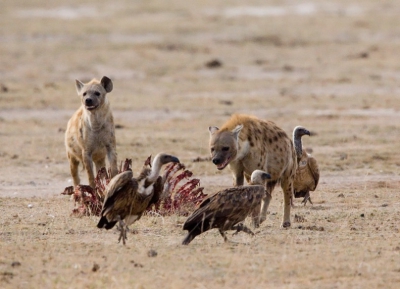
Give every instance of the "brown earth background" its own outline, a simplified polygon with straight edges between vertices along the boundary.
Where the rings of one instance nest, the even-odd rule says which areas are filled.
[[[1,2],[0,18],[0,288],[400,288],[400,158],[398,153],[400,137],[400,2],[387,0],[277,1],[210,1],[206,0],[98,1],[15,1]],[[240,244],[224,244],[217,230],[198,236],[188,247],[180,244],[185,233],[181,228],[185,217],[148,215],[132,226],[139,234],[129,234],[127,247],[117,243],[118,232],[96,229],[97,217],[76,218],[69,216],[75,203],[60,194],[71,182],[63,140],[67,121],[80,104],[74,85],[74,79],[86,80],[109,76],[115,85],[109,96],[117,127],[117,148],[119,161],[132,157],[134,172],[138,172],[147,156],[162,151],[177,155],[201,182],[208,194],[232,185],[230,170],[217,171],[210,161],[192,162],[196,157],[208,157],[208,125],[220,126],[234,112],[246,113],[274,121],[290,135],[296,125],[303,125],[315,134],[304,138],[304,144],[318,161],[321,173],[320,185],[312,195],[313,204],[303,207],[297,198],[292,213],[292,228],[283,230],[279,227],[282,216],[282,196],[280,187],[274,191],[268,217],[252,238],[242,233],[232,238]],[[157,257],[148,257],[149,250],[157,251]]]

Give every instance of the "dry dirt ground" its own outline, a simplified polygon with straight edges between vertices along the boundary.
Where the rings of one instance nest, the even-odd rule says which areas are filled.
[[[400,288],[400,158],[398,153],[400,137],[400,2],[388,0],[274,1],[211,1],[205,0],[103,1],[19,1],[2,1],[0,14],[0,288]],[[180,229],[185,217],[145,216],[133,226],[139,234],[130,234],[126,248],[117,242],[117,231],[103,231],[96,228],[97,217],[74,218],[69,215],[75,204],[59,193],[71,183],[63,141],[63,136],[67,121],[79,104],[74,85],[74,79],[86,80],[108,75],[114,82],[114,91],[109,95],[117,126],[117,148],[119,159],[132,158],[135,173],[148,155],[163,151],[177,155],[200,180],[207,193],[230,186],[232,181],[228,169],[218,172],[210,161],[192,162],[194,158],[208,156],[208,125],[220,125],[234,112],[246,113],[274,121],[289,133],[300,124],[311,130],[315,136],[304,138],[305,146],[312,150],[320,165],[321,177],[319,187],[312,194],[314,205],[301,206],[298,198],[292,213],[292,228],[283,230],[279,227],[282,216],[282,196],[280,188],[275,190],[267,219],[252,238],[242,233],[231,238],[240,244],[224,244],[217,231],[210,231],[197,238],[188,246],[179,245],[185,233]],[[148,257],[149,250],[157,251],[157,256]]]

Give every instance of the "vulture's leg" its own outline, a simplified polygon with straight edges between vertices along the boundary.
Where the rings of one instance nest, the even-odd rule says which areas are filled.
[[[235,230],[237,231],[232,234],[235,235],[241,231],[245,232],[246,233],[254,236],[254,233],[247,227],[242,223],[240,223],[232,227],[233,230]]]
[[[225,232],[220,229],[219,230],[219,231],[221,235],[224,239],[224,242],[227,242],[228,241],[228,237],[227,239]]]
[[[302,202],[304,205],[305,206],[308,200],[311,204],[312,206],[313,204],[311,200],[309,191],[307,191]]]
[[[121,219],[119,215],[118,216],[118,225],[117,229],[120,231],[119,240],[118,238],[118,243],[122,240],[124,245],[126,244],[127,234],[128,228],[125,224],[123,220]]]

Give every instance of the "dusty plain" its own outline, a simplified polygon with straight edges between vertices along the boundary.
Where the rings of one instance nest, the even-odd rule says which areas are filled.
[[[0,15],[0,288],[400,288],[400,110],[400,2],[387,0],[277,1],[211,1],[205,0],[103,1],[17,1],[2,1]],[[201,181],[207,194],[230,186],[232,182],[229,170],[217,171],[210,161],[192,162],[196,157],[208,157],[208,125],[220,126],[233,112],[245,113],[272,120],[290,134],[294,127],[301,124],[314,132],[314,137],[304,137],[304,143],[320,163],[321,183],[312,195],[313,205],[302,206],[299,199],[295,200],[291,229],[281,229],[282,197],[280,187],[274,191],[268,217],[252,238],[242,233],[232,238],[240,244],[224,244],[217,231],[210,231],[197,238],[188,246],[179,245],[185,233],[180,229],[185,217],[147,215],[133,226],[139,234],[130,234],[126,247],[117,243],[118,231],[103,231],[96,228],[97,217],[74,218],[69,215],[75,204],[60,194],[71,182],[63,141],[67,121],[79,104],[74,85],[74,79],[87,80],[105,75],[114,80],[114,91],[109,95],[117,127],[117,148],[119,160],[132,157],[134,172],[138,171],[148,155],[163,151],[177,155]],[[150,250],[157,251],[157,256],[148,256]]]

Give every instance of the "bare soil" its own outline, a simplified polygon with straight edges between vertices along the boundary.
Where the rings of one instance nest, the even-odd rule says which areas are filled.
[[[206,0],[138,1],[3,1],[0,18],[0,288],[375,288],[400,288],[400,157],[398,153],[400,138],[400,65],[398,58],[400,47],[399,2],[387,0],[277,1],[210,1]],[[109,76],[114,81],[114,91],[109,95],[117,127],[117,148],[119,159],[132,158],[134,173],[140,169],[147,156],[162,151],[177,155],[201,181],[206,193],[212,193],[232,185],[230,170],[217,171],[211,161],[193,162],[197,157],[206,158],[208,154],[208,125],[220,126],[233,112],[245,113],[272,120],[290,134],[295,126],[303,125],[314,133],[312,137],[304,137],[304,143],[318,161],[321,173],[320,185],[312,195],[313,205],[302,206],[299,199],[295,200],[291,229],[281,229],[282,207],[281,188],[275,189],[267,220],[256,231],[256,237],[239,234],[230,238],[238,244],[225,244],[217,231],[210,231],[198,237],[188,247],[180,244],[185,234],[181,227],[186,217],[146,215],[132,227],[139,233],[129,235],[127,247],[117,243],[118,232],[96,229],[97,217],[72,218],[73,201],[60,194],[71,182],[63,140],[67,121],[80,104],[74,85],[74,79],[86,80]]]

